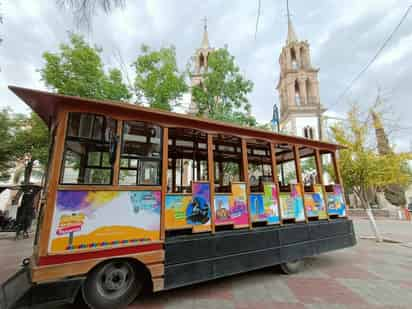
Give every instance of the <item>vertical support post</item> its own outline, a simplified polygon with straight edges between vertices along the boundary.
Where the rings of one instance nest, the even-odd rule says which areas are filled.
[[[50,164],[51,164],[51,169],[48,188],[45,208],[43,217],[38,219],[42,222],[44,228],[40,229],[38,248],[38,255],[41,256],[47,255],[50,234],[55,205],[55,202],[57,194],[57,187],[59,182],[60,172],[63,160],[65,142],[66,130],[68,119],[68,113],[63,110],[59,110],[57,118],[57,126],[53,153]]]
[[[278,176],[277,169],[276,156],[276,152],[275,145],[272,143],[270,143],[270,148],[272,167],[272,178],[274,183],[275,183],[277,190],[277,201],[278,207],[279,221],[281,225],[283,224],[282,219],[281,209],[280,204],[280,189],[277,174]]]
[[[300,186],[301,186],[302,196],[303,204],[304,202],[304,186],[302,177],[302,173],[300,161],[299,149],[299,145],[293,145],[293,149],[295,164],[297,179]],[[308,222],[308,219],[305,205],[303,205],[305,218],[306,222]]]
[[[248,165],[247,148],[247,144],[245,139],[241,140],[242,155],[242,159],[243,175],[244,179],[242,180],[246,182],[246,201],[248,213],[249,228],[251,229],[252,228],[252,224],[250,208],[250,200],[249,202],[250,192],[249,178],[248,171]]]
[[[215,215],[216,215],[215,211],[214,202],[215,193],[214,174],[214,168],[213,147],[213,137],[210,133],[207,136],[207,145],[208,163],[207,161],[208,167],[208,175],[210,187],[210,200],[211,218],[211,222],[212,234],[216,233],[215,232]]]
[[[166,205],[165,204],[167,189],[167,183],[168,161],[168,128],[164,126],[163,130],[162,143],[162,169],[161,178],[162,176],[161,183],[161,213],[160,220],[161,218],[160,227],[160,239],[165,239],[165,209]]]
[[[328,201],[328,197],[325,189],[323,175],[323,169],[322,165],[320,152],[319,149],[316,149],[315,152],[315,158],[317,173],[317,183],[318,183],[322,186],[322,190],[325,204],[325,209],[327,217],[328,221],[329,220]]]
[[[116,156],[113,168],[113,175],[112,182],[114,186],[119,186],[120,163],[121,150],[122,140],[123,121],[118,119],[117,123],[117,129],[116,133],[117,143],[116,152]]]

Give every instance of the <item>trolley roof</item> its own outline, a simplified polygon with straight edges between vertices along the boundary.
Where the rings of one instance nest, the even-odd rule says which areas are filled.
[[[169,126],[184,127],[201,130],[212,133],[216,133],[239,136],[249,138],[269,140],[281,143],[288,143],[317,148],[323,150],[334,151],[345,147],[327,142],[312,140],[300,137],[280,134],[261,129],[246,127],[224,122],[191,116],[152,108],[144,107],[129,103],[85,98],[81,97],[64,95],[43,91],[14,86],[9,86],[9,89],[19,97],[50,127],[56,120],[58,112],[64,107],[80,108],[85,112],[89,111],[91,112],[120,117],[125,116],[129,119],[138,118],[138,119],[150,121]]]

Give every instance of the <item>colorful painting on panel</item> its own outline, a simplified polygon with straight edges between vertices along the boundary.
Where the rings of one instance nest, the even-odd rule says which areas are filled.
[[[257,193],[251,193],[250,196],[250,205],[251,217],[253,222],[263,221],[267,221],[265,211],[263,198],[263,194]]]
[[[189,226],[186,220],[186,211],[188,206],[192,200],[192,195],[177,195],[175,194],[171,195],[167,194],[165,198],[165,225],[166,229],[185,228]]]
[[[279,196],[280,200],[280,207],[281,211],[282,219],[294,219],[297,221],[305,221],[304,206],[303,201],[302,188],[300,184],[291,184],[291,193],[281,192]]]
[[[323,193],[322,186],[320,185],[314,185],[314,192],[311,192],[305,193],[304,204],[305,204],[306,212],[308,217],[317,217],[321,219],[327,218],[324,199],[323,197]]]
[[[291,197],[293,201],[293,205],[295,217],[296,222],[297,221],[304,221],[305,219],[304,207],[303,198],[303,192],[301,184],[292,184],[291,187]]]
[[[280,208],[282,219],[291,219],[295,218],[295,215],[293,205],[293,201],[289,192],[281,192],[279,195],[280,204]]]
[[[215,204],[216,220],[216,224],[225,224],[244,225],[248,225],[249,223],[246,194],[246,183],[232,183],[232,193],[225,195],[215,195]]]
[[[331,215],[337,215],[341,217],[347,216],[346,215],[346,207],[342,190],[341,185],[337,184],[333,186],[334,189],[333,193],[328,193],[328,214]]]
[[[49,248],[50,253],[61,252],[69,250],[106,247],[116,245],[136,244],[160,239],[160,191],[58,191],[56,204],[53,218]]]
[[[231,211],[230,215],[231,217],[231,221],[236,225],[249,225],[249,217],[247,208],[247,204],[246,183],[232,183],[231,188],[232,192],[231,201],[230,206],[231,204]]]
[[[167,194],[165,198],[165,223],[166,229],[174,229],[204,226],[210,225],[210,219],[211,215],[210,208],[210,187],[209,183],[199,182],[192,183],[192,195],[182,194]]]
[[[264,203],[264,212],[266,217],[269,224],[279,223],[280,222],[279,218],[278,203],[278,192],[276,184],[272,183],[265,183],[264,186],[264,197],[263,195]]]
[[[215,195],[215,201],[214,205],[216,210],[216,221],[221,222],[225,221],[226,220],[230,220],[230,196],[228,195]]]
[[[205,224],[210,223],[210,184],[206,182],[196,182],[192,184],[192,202],[187,206],[186,213],[187,223],[193,225],[201,225]]]

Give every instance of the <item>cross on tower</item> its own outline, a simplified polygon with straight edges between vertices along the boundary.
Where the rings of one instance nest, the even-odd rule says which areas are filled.
[[[206,32],[207,28],[207,17],[205,16],[202,20],[204,23],[204,29]]]

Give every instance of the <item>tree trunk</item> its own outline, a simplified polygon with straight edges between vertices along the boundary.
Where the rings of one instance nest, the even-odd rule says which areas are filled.
[[[368,199],[368,195],[366,190],[361,190],[360,198],[363,205],[366,211],[371,227],[372,230],[375,236],[377,242],[381,242],[384,240],[383,239],[380,233],[377,225],[371,208]]]
[[[31,160],[26,164],[24,172],[24,177],[23,184],[29,184],[33,168],[34,161],[32,160]]]

